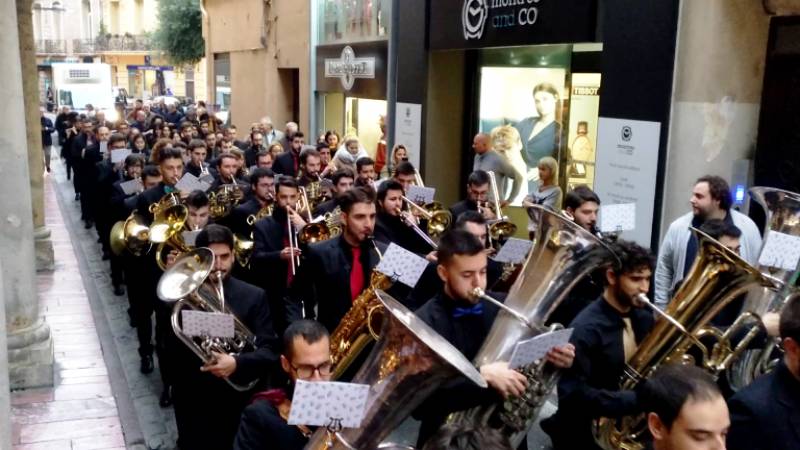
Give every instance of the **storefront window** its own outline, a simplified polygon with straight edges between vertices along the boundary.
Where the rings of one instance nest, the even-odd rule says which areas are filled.
[[[219,53],[214,55],[214,72],[215,76],[214,80],[215,94],[213,103],[217,111],[228,111],[231,99],[230,68],[230,57],[228,53]]]
[[[368,41],[386,39],[388,35],[391,10],[391,0],[316,0],[318,4],[319,23],[318,36],[318,44],[329,44],[334,43]]]

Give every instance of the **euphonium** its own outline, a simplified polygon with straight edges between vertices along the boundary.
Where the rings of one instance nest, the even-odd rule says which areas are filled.
[[[241,189],[237,183],[234,182],[229,184],[225,184],[218,187],[216,191],[209,194],[209,213],[212,218],[217,219],[227,216],[238,204],[242,196],[242,192]]]
[[[620,382],[621,390],[633,390],[663,364],[696,364],[713,375],[717,375],[739,356],[744,347],[740,344],[734,347],[731,340],[746,322],[755,318],[752,314],[744,313],[723,333],[711,325],[710,321],[730,302],[754,286],[774,287],[773,282],[743,260],[736,254],[702,232],[691,229],[698,241],[698,255],[684,281],[655,324],[628,362]],[[598,444],[605,449],[638,450],[644,448],[642,439],[648,435],[646,417],[641,415],[624,417],[620,419],[603,418],[595,422],[595,438]],[[653,308],[646,298],[641,298],[642,302]],[[713,347],[707,344],[713,340]],[[700,355],[696,361],[694,355]]]
[[[158,244],[165,242],[182,229],[184,224],[188,217],[188,208],[182,204],[180,197],[176,192],[172,192],[165,195],[156,203],[150,205],[149,210],[154,216],[153,221],[150,226],[149,233],[149,239],[151,243]]]
[[[754,187],[750,189],[751,198],[762,207],[766,215],[766,223],[764,235],[764,243],[772,232],[778,232],[800,237],[800,194],[769,187]],[[748,292],[742,310],[752,312],[760,318],[766,313],[779,312],[788,299],[798,294],[798,290],[793,287],[792,280],[798,270],[788,270],[761,263],[758,268],[762,272],[783,283],[783,288],[773,289],[762,287],[755,287]],[[765,348],[747,350],[726,373],[731,387],[736,390],[748,385],[758,376],[770,370],[774,365],[773,354],[778,348],[777,342],[771,340]]]
[[[370,385],[366,406],[366,412],[360,428],[332,431],[323,427],[317,430],[305,448],[310,449],[348,449],[373,450],[417,407],[433,392],[446,382],[459,376],[464,377],[482,387],[486,387],[487,383],[465,357],[456,349],[404,306],[380,289],[376,294],[382,308],[385,312],[380,334],[380,340],[351,382]]]
[[[575,223],[544,207],[535,204],[533,214],[537,221],[534,243],[521,272],[511,288],[505,302],[505,309],[500,310],[481,348],[473,361],[477,367],[499,361],[509,361],[515,345],[521,340],[529,338],[550,330],[545,324],[551,314],[580,279],[599,267],[611,264],[617,259],[614,253],[599,239]],[[533,364],[520,371],[528,378],[529,386],[524,396],[509,399],[504,402],[453,414],[450,421],[478,426],[499,427],[503,433],[509,436],[515,449],[525,437],[547,396],[557,382],[558,372],[543,364]],[[491,302],[497,301],[485,298],[481,291],[474,294]]]
[[[110,244],[113,254],[120,256],[126,248],[133,255],[138,256],[149,251],[151,244],[149,240],[149,228],[142,217],[133,212],[125,221],[117,221],[112,228],[110,238]]]
[[[215,274],[216,285],[209,279],[214,265],[214,255],[210,249],[202,247],[183,254],[160,278],[157,288],[157,294],[162,301],[175,302],[171,317],[171,324],[175,335],[206,364],[213,362],[213,352],[235,355],[255,349],[255,335],[234,315],[234,338],[224,338],[205,336],[189,336],[183,332],[181,312],[185,309],[216,313],[233,314],[225,305],[225,297],[220,273]],[[225,381],[237,391],[248,391],[259,381],[238,382],[226,377]]]

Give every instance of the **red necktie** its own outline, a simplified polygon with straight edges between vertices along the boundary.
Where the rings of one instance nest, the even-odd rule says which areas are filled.
[[[360,247],[353,247],[352,252],[353,258],[350,276],[350,280],[351,300],[355,300],[362,291],[364,284],[364,279],[363,268],[360,259],[361,250]]]
[[[291,284],[293,280],[292,268],[291,261],[287,266],[286,285],[288,288]],[[289,238],[288,233],[283,237],[283,242],[284,248],[289,246]],[[291,232],[290,230],[289,233]]]

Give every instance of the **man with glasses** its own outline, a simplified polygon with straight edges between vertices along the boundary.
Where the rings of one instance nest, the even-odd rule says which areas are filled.
[[[467,198],[454,204],[450,207],[450,211],[454,220],[458,219],[461,214],[468,211],[472,211],[479,212],[487,220],[495,219],[494,211],[488,207],[488,202],[490,183],[490,178],[487,172],[480,170],[476,170],[470,174],[467,181]]]
[[[304,426],[292,426],[287,423],[291,406],[291,398],[295,381],[300,380],[313,382],[330,380],[332,368],[330,354],[329,333],[323,325],[313,320],[302,319],[294,322],[288,327],[283,336],[284,353],[280,356],[281,366],[289,379],[288,385],[284,388],[273,389],[258,393],[253,398],[253,402],[243,411],[239,428],[233,448],[239,450],[273,448],[286,450],[303,449],[307,442],[312,430]]]

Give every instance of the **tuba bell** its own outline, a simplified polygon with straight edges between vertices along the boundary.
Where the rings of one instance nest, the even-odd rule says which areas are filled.
[[[234,325],[235,329],[233,338],[225,338],[206,336],[190,336],[183,332],[181,312],[185,309],[233,315],[229,308],[225,307],[225,297],[220,273],[215,274],[216,284],[210,280],[214,264],[214,254],[210,249],[201,247],[183,254],[172,267],[166,270],[159,280],[157,288],[158,297],[164,302],[175,302],[171,316],[171,325],[176,336],[205,363],[211,363],[214,359],[212,351],[234,355],[255,350],[255,335],[234,315]],[[236,390],[242,392],[249,390],[257,384],[258,380],[239,382],[226,377],[225,381]]]
[[[378,449],[381,443],[415,408],[444,383],[460,375],[485,388],[487,383],[467,359],[456,349],[404,306],[383,291],[379,290],[375,293],[385,313],[381,329],[381,338],[373,349],[367,360],[351,382],[370,385],[366,406],[366,412],[360,428],[337,431],[321,428],[316,431],[305,448],[310,449],[348,449],[371,450]]]
[[[509,361],[515,345],[520,341],[551,330],[545,325],[551,314],[580,279],[599,267],[612,264],[617,259],[612,250],[602,241],[575,223],[540,205],[533,205],[533,214],[537,219],[535,239],[521,273],[515,281],[482,346],[473,361],[477,367],[497,361]],[[451,415],[450,422],[499,428],[503,434],[508,435],[514,448],[520,444],[535,420],[541,407],[557,381],[559,372],[543,364],[534,363],[520,371],[528,378],[529,386],[525,394],[487,407],[478,407]],[[476,291],[474,295],[493,303],[498,301],[487,297],[481,292]]]
[[[800,237],[800,194],[769,187],[751,187],[750,192],[751,198],[762,207],[766,215],[766,224],[763,238],[765,243],[772,231]],[[760,264],[758,268],[761,272],[783,283],[783,288],[773,289],[757,286],[748,291],[742,310],[752,312],[760,318],[766,313],[773,312],[777,313],[788,300],[799,293],[792,282],[798,270],[787,270],[767,264]],[[772,357],[779,347],[777,340],[772,340],[763,348],[746,350],[726,373],[730,385],[735,391],[748,385],[757,377],[771,370],[776,362]]]
[[[150,205],[150,211],[154,216],[153,222],[151,223],[149,231],[149,239],[151,243],[158,244],[165,242],[182,229],[188,217],[188,208],[182,204],[181,200],[177,193],[173,192],[165,195],[156,203]]]
[[[697,364],[715,377],[742,353],[744,347],[741,342],[735,348],[731,341],[740,329],[757,317],[748,313],[743,314],[723,334],[709,323],[730,302],[754,286],[774,288],[774,283],[731,251],[704,233],[691,228],[698,241],[698,255],[683,283],[627,364],[619,386],[624,390],[633,390],[663,364]],[[644,448],[643,439],[648,435],[646,417],[639,415],[618,419],[602,418],[594,422],[595,439],[599,446],[605,449],[639,450]]]
[[[126,250],[137,257],[148,252],[151,246],[149,239],[150,230],[145,223],[144,219],[133,211],[130,216],[124,221],[117,221],[112,228],[110,236],[110,244],[112,252],[118,256],[122,254]]]

